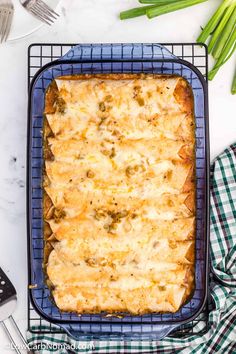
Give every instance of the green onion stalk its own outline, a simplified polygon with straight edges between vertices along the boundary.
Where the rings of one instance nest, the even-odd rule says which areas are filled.
[[[236,22],[236,7],[235,5],[234,10],[230,18],[224,28],[224,31],[223,28],[221,34],[212,51],[212,54],[215,59],[218,59],[227,41],[235,26]]]
[[[207,0],[139,0],[140,5],[141,4],[150,4],[148,5],[142,6],[124,11],[120,13],[120,19],[123,20],[134,18],[139,16],[146,15],[149,19],[168,13],[189,7],[204,2],[209,1]]]
[[[232,83],[231,92],[232,94],[236,94],[236,69],[235,71],[234,78]]]
[[[213,33],[222,17],[227,7],[232,1],[233,0],[224,0],[218,8],[207,24],[198,38],[197,41],[201,43],[205,43],[209,36]]]
[[[208,22],[198,38],[196,42],[202,43],[206,43],[209,39],[208,46],[208,52],[212,54],[213,58],[215,59],[215,63],[213,67],[208,76],[209,80],[213,79],[221,67],[231,58],[234,53],[236,49],[236,0],[223,0],[218,8]],[[235,78],[234,78],[231,91],[233,93],[235,90]]]
[[[146,13],[148,17],[150,19],[164,14],[182,9],[201,3],[206,1],[208,0],[180,0],[182,1],[177,1],[174,3],[170,3],[166,5],[161,5],[157,7],[151,8],[153,9],[148,9]]]
[[[123,20],[124,20],[141,16],[146,15],[147,10],[153,8],[151,7],[155,7],[155,5],[149,5],[147,6],[146,6],[135,8],[130,9],[126,11],[121,12],[120,15],[120,19]]]
[[[208,76],[209,80],[212,80],[215,76],[218,71],[230,58],[234,53],[236,49],[236,26],[235,28],[229,39],[223,49],[212,70],[210,71]]]
[[[177,0],[139,0],[140,4],[155,4],[156,6],[158,5],[162,5],[171,4],[173,2],[177,2]]]
[[[163,5],[173,3],[178,1],[180,0],[139,0],[139,3],[144,4],[148,4]]]
[[[209,73],[209,79],[212,80],[220,69],[231,57],[234,53],[236,49],[236,0],[222,0],[222,2],[208,22],[198,38],[196,42],[203,43],[208,42],[208,52],[212,54],[213,58],[215,59],[215,63],[212,69]],[[124,11],[120,13],[120,18],[123,20],[145,15],[150,19],[168,13],[186,8],[206,1],[208,0],[138,0],[142,6]],[[235,92],[235,77],[234,78],[231,92]]]

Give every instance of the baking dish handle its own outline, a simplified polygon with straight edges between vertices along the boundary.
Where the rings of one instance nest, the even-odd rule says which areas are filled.
[[[170,52],[165,46],[158,44],[140,44],[135,44],[97,44],[89,45],[83,44],[79,44],[73,47],[63,56],[58,60],[80,61],[97,60],[101,61],[108,60],[117,60],[121,61],[130,60],[131,56],[136,58],[134,60],[155,60],[174,59],[178,58]]]
[[[139,324],[136,331],[135,326],[137,325],[133,324],[129,325],[130,324],[123,323],[124,328],[121,332],[121,324],[116,324],[120,331],[115,331],[114,326],[112,332],[106,331],[101,331],[101,324],[96,324],[92,323],[88,324],[82,324],[78,325],[61,325],[62,329],[73,339],[77,341],[81,340],[85,340],[105,339],[118,340],[127,340],[131,339],[133,340],[137,339],[138,340],[143,339],[147,340],[151,338],[151,339],[156,340],[160,340],[164,338],[179,326],[179,324],[171,325],[156,325],[148,324],[146,328],[144,324],[142,329]],[[104,326],[109,327],[111,326],[104,323]],[[127,330],[129,326],[131,330]]]

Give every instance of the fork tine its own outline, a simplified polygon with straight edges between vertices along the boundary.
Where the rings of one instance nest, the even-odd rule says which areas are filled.
[[[40,5],[40,3],[37,3],[38,10],[39,8],[41,12],[45,15],[46,15],[51,18],[57,19],[57,17],[51,12],[45,8]]]
[[[1,43],[2,32],[3,26],[3,22],[4,18],[3,9],[0,9],[0,41]]]
[[[8,19],[7,26],[5,33],[4,39],[5,39],[6,42],[9,35],[12,23],[13,17],[13,9],[11,9],[9,13]]]
[[[8,12],[4,9],[2,10],[3,14],[2,22],[1,31],[1,43],[3,43],[5,32],[7,24]]]
[[[42,10],[40,7],[36,6],[35,5],[34,10],[42,16],[40,17],[42,17],[47,21],[52,24],[54,23],[54,18],[48,15],[43,11]]]
[[[5,36],[9,28],[9,23],[10,13],[7,9],[5,15],[5,20],[4,27],[2,35],[2,42],[6,41],[5,40]]]
[[[36,17],[47,24],[50,25],[54,23],[54,19],[55,21],[59,15],[51,8],[41,0],[23,0],[25,1],[20,0],[23,6]]]
[[[37,14],[39,13],[34,11],[36,10],[31,10],[31,13],[38,19],[50,26],[52,25],[52,23],[48,21],[43,17],[42,18],[41,14]]]
[[[50,22],[45,19],[41,14],[40,12],[39,14],[37,10],[36,12],[34,8],[31,8],[30,11],[32,14],[42,21],[51,26],[51,24],[54,22]]]
[[[1,44],[2,42],[7,40],[10,30],[13,16],[14,8],[12,3],[8,1],[2,2],[4,1],[1,1],[0,8],[0,40]]]
[[[56,12],[49,6],[43,1],[39,0],[38,1],[38,5],[41,5],[44,9],[45,10],[52,15],[52,14],[57,17],[60,17],[60,15]]]
[[[45,13],[44,9],[41,7],[40,6],[37,2],[34,7],[35,11],[39,11],[37,12],[40,13],[42,17],[43,17],[49,21],[52,21],[50,22],[54,23],[55,17],[50,14]]]

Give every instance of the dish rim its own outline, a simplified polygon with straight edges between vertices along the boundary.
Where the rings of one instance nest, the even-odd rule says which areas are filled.
[[[206,227],[204,240],[205,246],[205,275],[203,284],[205,285],[205,292],[201,304],[196,312],[187,318],[177,321],[166,320],[164,321],[159,320],[155,321],[151,321],[145,320],[134,322],[125,319],[125,316],[123,322],[104,322],[105,324],[112,323],[113,325],[132,324],[133,326],[141,324],[152,324],[181,325],[191,321],[198,316],[203,309],[205,305],[208,295],[209,253],[209,185],[210,171],[209,148],[209,121],[208,98],[208,88],[207,83],[199,69],[187,61],[176,57],[177,58],[148,59],[134,58],[120,59],[122,58],[92,59],[73,60],[69,59],[59,59],[48,63],[38,70],[32,79],[29,88],[28,111],[28,122],[27,145],[27,240],[28,262],[28,292],[31,303],[38,314],[51,323],[68,325],[69,324],[102,324],[103,322],[99,321],[93,321],[85,320],[81,321],[60,319],[55,318],[44,313],[41,308],[37,305],[33,295],[33,289],[29,289],[32,283],[32,246],[31,223],[32,219],[31,210],[31,194],[30,190],[31,184],[31,159],[30,159],[32,132],[32,122],[31,118],[32,108],[32,95],[35,84],[42,73],[47,70],[52,68],[56,65],[61,65],[91,63],[131,62],[161,62],[178,63],[184,65],[193,71],[197,76],[201,82],[204,94],[204,108],[205,130],[205,171],[206,175],[205,194],[206,209],[205,222]],[[111,317],[117,317],[114,313]],[[131,317],[132,317],[132,314],[126,314]],[[103,315],[103,312],[98,315]],[[62,314],[64,312],[59,310]],[[32,45],[28,48],[30,49]]]

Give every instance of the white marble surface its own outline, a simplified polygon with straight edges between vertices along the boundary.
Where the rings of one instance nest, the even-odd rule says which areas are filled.
[[[26,230],[25,185],[26,175],[26,136],[27,114],[27,48],[31,43],[42,42],[70,43],[115,42],[194,42],[199,32],[200,26],[204,24],[209,15],[220,1],[216,0],[210,0],[194,8],[181,11],[176,14],[169,14],[150,21],[145,18],[140,18],[122,22],[118,19],[118,15],[121,10],[137,5],[137,0],[62,0],[60,7],[61,17],[51,28],[45,26],[31,36],[15,42],[5,44],[0,46],[0,164],[0,223],[1,227],[0,238],[0,264],[15,284],[18,294],[18,306],[15,313],[15,317],[24,334],[26,330],[27,309],[26,305],[27,291]],[[236,96],[230,95],[230,88],[235,62],[235,57],[228,62],[220,73],[209,86],[210,110],[210,131],[211,153],[212,158],[228,145],[236,140]],[[2,329],[0,327],[0,354],[8,354],[13,352],[6,348],[8,341]]]

